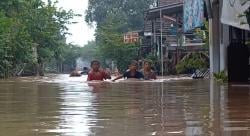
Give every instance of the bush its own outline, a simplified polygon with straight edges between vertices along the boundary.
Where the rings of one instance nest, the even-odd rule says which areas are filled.
[[[220,82],[224,83],[228,81],[228,77],[225,71],[220,71],[222,72],[215,73],[213,74],[215,79],[219,82]]]
[[[187,55],[186,55],[183,60],[182,60],[176,65],[176,69],[178,74],[185,74],[192,73],[195,72],[193,71],[197,69],[204,70],[202,69],[207,69],[209,65],[208,58],[206,58],[204,54],[200,53],[191,53]]]

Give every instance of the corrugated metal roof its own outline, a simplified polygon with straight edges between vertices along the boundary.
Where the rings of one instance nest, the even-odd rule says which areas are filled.
[[[160,18],[160,11],[162,11],[162,15],[170,15],[178,13],[182,13],[183,11],[183,2],[180,2],[176,3],[168,5],[160,6],[155,8],[149,9],[146,13],[146,18],[147,20],[151,20],[156,18]]]
[[[183,2],[183,0],[158,0],[158,4],[159,6],[163,6],[172,4],[176,3]]]

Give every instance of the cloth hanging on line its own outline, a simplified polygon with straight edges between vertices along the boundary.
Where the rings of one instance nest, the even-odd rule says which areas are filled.
[[[204,1],[202,0],[184,0],[183,12],[184,16],[183,19],[184,28],[184,32],[187,32],[194,29],[198,27],[200,27],[204,25]]]

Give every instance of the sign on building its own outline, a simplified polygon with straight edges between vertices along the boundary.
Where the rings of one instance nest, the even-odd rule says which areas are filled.
[[[139,42],[139,33],[137,32],[127,32],[129,33],[125,33],[124,36],[124,43],[134,43]]]

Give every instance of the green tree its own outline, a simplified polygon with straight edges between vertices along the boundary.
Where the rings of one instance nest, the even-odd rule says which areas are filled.
[[[96,24],[96,51],[95,51],[97,55],[95,57],[104,62],[107,60],[111,60],[115,61],[117,65],[120,70],[126,70],[130,60],[138,58],[138,43],[132,44],[123,44],[123,33],[129,31],[134,30],[138,30],[143,28],[144,18],[144,13],[148,8],[154,4],[155,0],[125,0],[127,1],[121,0],[89,0],[89,4],[85,20],[87,23],[92,24],[94,21]]]
[[[97,52],[98,47],[97,46],[95,41],[92,41],[88,42],[88,44],[84,46],[81,50],[81,56],[83,60],[91,61],[91,60],[95,59],[100,58],[100,57]]]
[[[177,73],[181,74],[185,73],[183,74],[194,72],[194,70],[198,69],[201,70],[207,69],[209,66],[209,56],[208,58],[207,54],[203,53],[190,53],[184,57],[177,65],[176,67]]]
[[[0,5],[0,60],[0,77],[4,77],[16,75],[20,70],[24,68],[25,64],[28,64],[34,67],[35,66],[37,70],[42,76],[44,68],[44,65],[53,59],[62,61],[63,59],[64,48],[67,48],[67,46],[65,38],[68,33],[66,25],[72,23],[70,20],[75,16],[79,16],[70,11],[65,11],[65,10],[56,8],[56,3],[53,3],[49,0],[47,5],[41,0],[1,0]]]
[[[29,62],[29,58],[32,54],[32,50],[31,45],[32,45],[32,41],[24,23],[20,21],[19,17],[21,9],[21,5],[19,1],[1,1],[0,6],[4,8],[0,11],[0,41],[1,39],[0,46],[0,50],[2,50],[0,53],[1,58],[0,65],[1,65],[0,72],[0,76],[3,77],[7,77],[15,74],[17,69],[20,64]],[[6,6],[2,5],[6,4]]]
[[[120,30],[124,27],[125,24],[123,20],[120,19],[114,15],[110,15],[105,22],[97,31],[97,42],[98,48],[97,52],[100,56],[101,58],[106,59],[110,59],[116,62],[117,65],[120,70],[126,70],[129,62],[133,59],[137,59],[138,57],[138,44],[125,44],[123,41],[123,34]]]
[[[80,47],[73,45],[69,45],[68,47],[67,45],[64,51],[64,56],[63,54],[64,59],[63,64],[65,64],[71,67],[71,68],[75,68],[76,64],[76,59],[80,57],[81,55],[81,47]]]
[[[195,32],[197,36],[201,37],[204,43],[203,47],[204,47],[205,50],[208,50],[209,48],[209,25],[208,21],[205,21],[204,25],[205,26],[201,28],[197,28]]]
[[[129,30],[130,29],[141,29],[143,26],[144,13],[149,7],[155,3],[155,0],[125,0],[89,0],[89,4],[85,20],[90,24],[96,21],[97,25],[97,26],[101,26],[106,20],[110,14],[112,14],[116,15],[116,17],[122,18],[126,20],[126,27],[124,27],[125,31]]]

